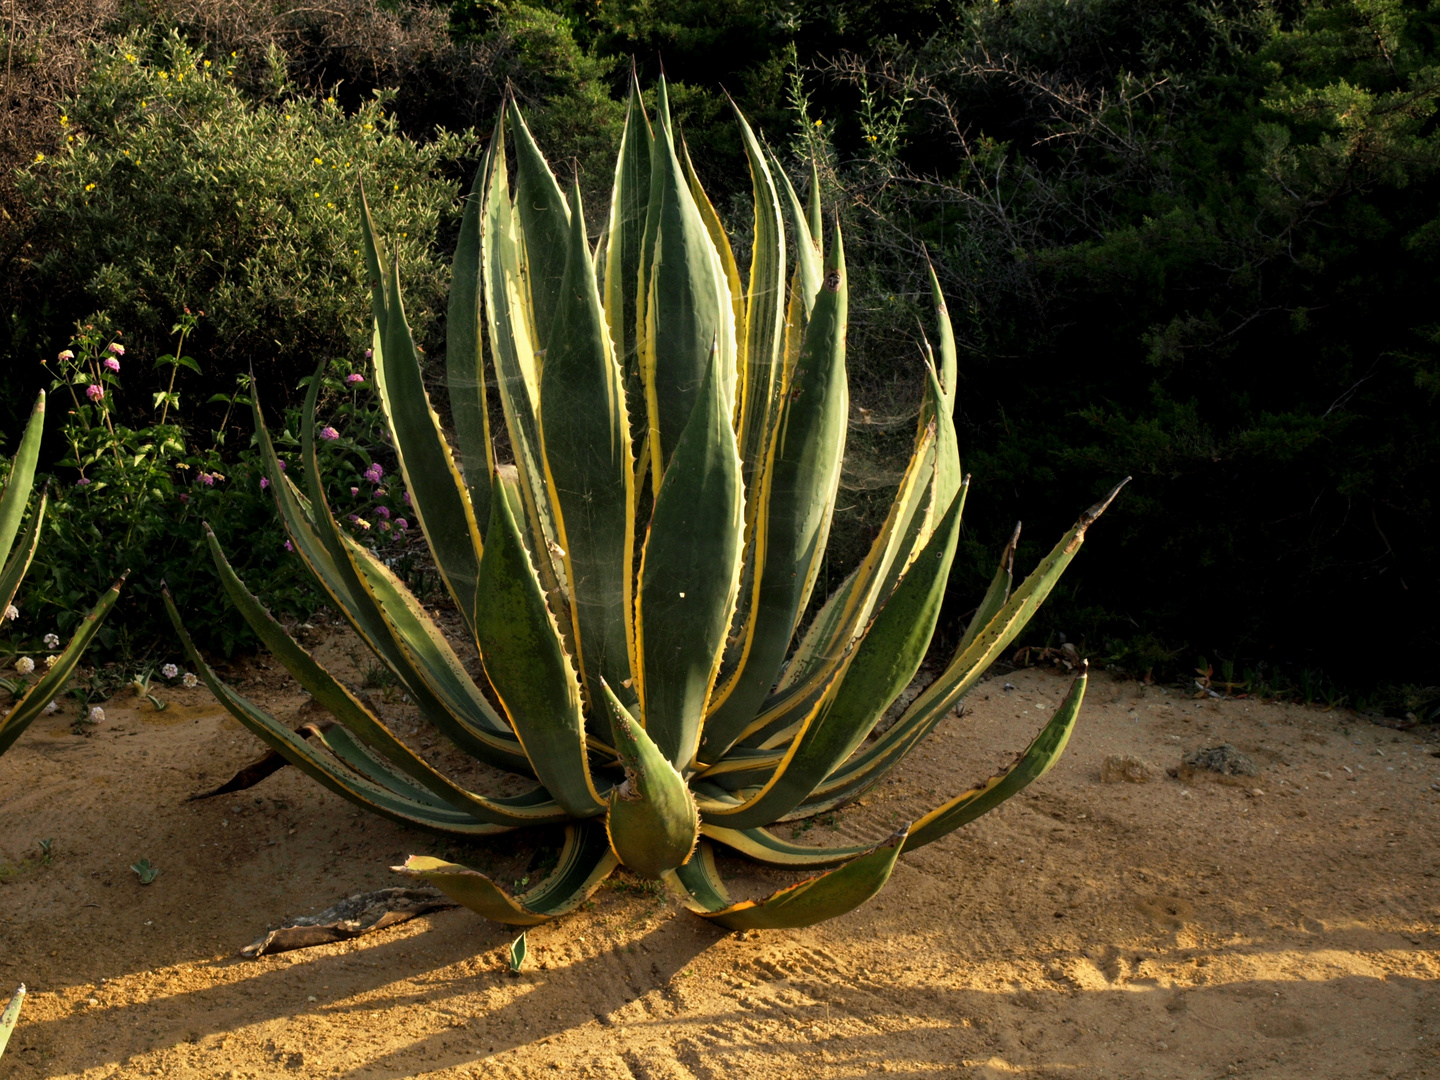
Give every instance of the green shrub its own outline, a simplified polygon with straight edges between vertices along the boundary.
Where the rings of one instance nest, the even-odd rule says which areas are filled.
[[[357,356],[369,343],[364,313],[348,300],[365,284],[354,223],[358,218],[358,180],[384,193],[378,224],[396,238],[422,341],[447,287],[445,264],[430,248],[458,189],[445,172],[473,146],[470,136],[440,132],[424,145],[399,135],[380,93],[349,114],[332,99],[301,95],[288,80],[280,54],[271,51],[269,83],[257,101],[235,86],[233,60],[211,60],[172,35],[131,36],[98,51],[90,74],[58,117],[65,139],[57,153],[37,158],[21,183],[40,237],[29,276],[40,303],[13,350],[43,355],[76,319],[125,327],[132,354],[156,356],[185,308],[209,313],[190,343],[208,375],[180,380],[207,393],[229,389],[235,375],[252,370],[274,390],[289,393],[319,357]]]

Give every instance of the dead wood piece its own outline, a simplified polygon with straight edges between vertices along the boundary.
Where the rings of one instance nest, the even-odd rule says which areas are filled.
[[[239,951],[239,955],[249,958],[356,938],[434,911],[449,909],[458,906],[437,890],[422,888],[392,887],[350,897],[315,915],[295,917]]]

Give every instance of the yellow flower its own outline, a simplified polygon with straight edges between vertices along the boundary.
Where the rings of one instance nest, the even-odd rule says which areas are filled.
[[[204,61],[203,67],[207,68],[211,67],[211,61],[208,59]]]
[[[94,190],[97,185],[93,182],[86,185],[84,190],[88,192]]]
[[[135,55],[127,53],[124,58],[128,62],[133,64],[137,62],[137,58]]]
[[[159,73],[159,78],[162,80],[167,80],[169,77],[168,73],[163,71]]]
[[[42,151],[37,153],[34,159],[34,163],[40,163],[45,160],[45,156]]]
[[[313,158],[313,163],[318,164],[323,164],[322,158],[318,157]]]
[[[823,119],[818,119],[814,122],[814,126],[819,127],[823,125]]]
[[[61,114],[60,118],[60,122],[62,126],[68,126],[69,121],[67,115]]]

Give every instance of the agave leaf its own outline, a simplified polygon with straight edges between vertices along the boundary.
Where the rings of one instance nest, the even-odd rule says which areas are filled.
[[[371,292],[372,316],[378,332],[378,337],[383,341],[387,332],[387,322],[389,305],[388,280],[385,270],[386,260],[385,252],[372,218],[362,179],[359,185],[362,219],[362,235],[368,279]]]
[[[516,173],[515,208],[520,223],[521,253],[529,286],[530,302],[526,309],[530,315],[534,342],[541,353],[549,347],[548,333],[554,325],[567,264],[571,213],[553,173],[535,142],[512,96],[506,111],[515,143]]]
[[[731,304],[733,324],[736,329],[736,399],[740,396],[746,364],[744,353],[745,339],[741,331],[744,326],[745,310],[745,294],[741,287],[739,271],[728,235],[705,191],[689,155],[683,136],[679,143],[679,156],[687,184],[700,216],[719,258]]]
[[[741,468],[717,358],[705,375],[690,418],[659,488],[642,558],[636,632],[641,712],[647,732],[677,769],[688,768],[697,750],[708,695],[713,687],[735,601],[743,544]]]
[[[267,648],[278,659],[314,699],[369,748],[380,754],[393,766],[426,789],[426,797],[410,793],[411,798],[438,798],[445,803],[482,821],[511,826],[556,822],[564,819],[566,813],[548,797],[537,804],[528,794],[514,799],[492,799],[469,792],[442,775],[396,738],[389,728],[284,631],[235,574],[212,531],[206,529],[211,554],[227,594]],[[387,783],[376,773],[370,779],[393,790],[397,786]],[[355,766],[346,754],[331,746],[332,750]]]
[[[502,482],[496,474],[491,504],[492,511],[480,568],[480,586],[486,599],[475,628],[484,668],[539,779],[572,816],[589,817],[604,811],[606,805],[596,790],[588,768],[579,681],[570,656],[565,651],[555,619],[547,607],[541,584],[523,543]]]
[[[805,845],[785,841],[765,828],[733,829],[705,822],[702,826],[702,836],[722,844],[761,864],[781,868],[823,868],[840,865],[873,849],[874,844],[860,844],[829,847]]]
[[[633,621],[631,581],[634,540],[633,465],[622,375],[613,358],[585,234],[578,186],[574,189],[568,261],[541,381],[540,418],[545,476],[566,578],[570,583],[570,614],[573,621],[572,638],[592,718],[602,733],[609,731],[600,705],[600,681],[608,681],[633,702],[636,697],[622,687],[634,681],[631,666]]]
[[[577,821],[567,827],[565,840],[556,869],[541,884],[513,898],[483,874],[460,865],[425,856],[411,856],[404,865],[392,869],[434,885],[459,903],[494,921],[517,926],[538,925],[574,909],[584,902],[614,869],[618,861],[610,849],[604,828],[594,821]]]
[[[7,562],[30,496],[43,433],[45,410],[45,395],[42,390],[38,396],[18,447],[12,460],[10,474],[0,498],[0,565]]]
[[[522,932],[511,945],[509,952],[509,970],[514,973],[519,973],[523,967],[528,952],[527,939],[527,932]]]
[[[788,333],[794,336],[796,347],[791,359],[796,355],[812,310],[823,282],[824,271],[820,232],[812,228],[808,212],[803,208],[786,172],[772,152],[769,156],[773,175],[779,179],[781,192],[796,239],[795,243],[797,260],[792,287],[791,303],[799,305],[798,310],[792,310],[787,319],[789,326]]]
[[[335,793],[363,808],[400,823],[454,835],[483,836],[509,831],[513,827],[479,821],[472,815],[431,799],[421,801],[382,786],[322,753],[298,734],[275,720],[252,702],[221,681],[195,647],[167,591],[162,593],[167,612],[195,671],[226,710],[259,738],[293,765]]]
[[[453,266],[446,324],[446,371],[452,422],[465,470],[466,488],[475,522],[489,520],[490,477],[495,470],[483,361],[483,328],[480,224],[493,144],[483,157],[466,200]]]
[[[644,318],[637,320],[639,350],[646,393],[652,473],[662,478],[693,411],[714,349],[718,355],[718,379],[729,411],[734,408],[736,371],[736,327],[725,271],[687,182],[677,154],[664,79],[658,90],[657,133],[652,148],[650,176],[651,183],[638,294]]]
[[[618,755],[627,775],[624,783],[612,789],[606,827],[612,849],[623,864],[641,875],[656,878],[689,860],[699,836],[699,816],[695,801],[684,779],[607,685],[602,683]]]
[[[325,499],[314,444],[314,407],[319,381],[315,379],[308,394],[301,444],[312,500],[308,508],[278,463],[256,396],[252,402],[258,443],[278,506],[296,551],[367,646],[390,667],[427,718],[463,749],[482,760],[501,767],[525,769],[529,766],[507,726],[499,719],[468,678],[441,635],[403,587],[391,587],[389,611],[377,597],[373,583],[390,584],[394,578],[378,570],[374,558],[337,530]],[[354,562],[357,556],[368,567],[365,575]]]
[[[45,707],[63,691],[81,657],[115,603],[128,574],[128,569],[102,596],[82,621],[80,626],[54,664],[20,699],[9,712],[0,719],[0,755],[5,752],[43,711]]]
[[[962,654],[953,659],[949,666],[916,698],[898,720],[870,746],[836,769],[802,804],[800,814],[815,813],[854,796],[878,780],[908,754],[938,724],[1021,631],[1067,567],[1083,543],[1087,529],[1100,516],[1129,478],[1081,515],[1075,526],[1065,535]]]
[[[742,657],[731,679],[717,690],[705,731],[706,760],[715,760],[737,740],[775,684],[799,618],[809,598],[822,563],[840,475],[848,417],[848,391],[845,367],[845,333],[847,302],[843,249],[837,229],[826,279],[809,324],[802,353],[784,388],[786,400],[769,450],[756,528],[756,571],[749,623],[744,629]]]
[[[1009,768],[931,812],[912,825],[903,850],[911,850],[932,842],[989,811],[1044,775],[1060,758],[1074,729],[1088,680],[1088,665],[1082,665],[1081,671],[1047,725]]]
[[[17,550],[13,549],[8,562],[0,574],[0,612],[10,605],[32,561],[37,548],[47,502],[48,490],[43,488]]]
[[[903,827],[885,842],[834,870],[787,887],[762,900],[712,907],[717,899],[727,899],[717,874],[712,877],[715,862],[705,843],[705,858],[696,858],[666,880],[682,888],[681,898],[694,913],[732,930],[775,929],[803,927],[847,913],[877,894],[888,880],[908,832]]]
[[[412,492],[412,508],[420,522],[437,568],[467,625],[474,629],[478,602],[477,585],[481,537],[465,487],[422,382],[418,358],[402,305],[398,263],[392,263],[387,328],[381,348],[373,351],[376,386],[407,488]]]
[[[766,699],[758,716],[740,734],[744,745],[767,746],[807,713],[829,682],[849,647],[873,613],[876,603],[890,593],[883,587],[892,580],[892,566],[908,566],[914,554],[907,545],[919,540],[919,531],[908,531],[908,524],[926,500],[934,500],[934,452],[938,423],[932,415],[917,435],[916,446],[886,518],[863,562],[822,606],[788,664],[777,691]],[[931,377],[927,393],[938,395],[938,383]]]
[[[945,393],[947,411],[953,416],[957,393],[957,365],[956,346],[953,329],[949,316],[949,311],[932,264],[926,255],[938,330],[940,359],[939,378]]]
[[[559,547],[545,484],[538,411],[540,373],[523,252],[523,242],[509,195],[504,147],[504,113],[500,114],[491,143],[491,165],[482,225],[482,267],[489,338],[497,385],[519,480],[527,542],[547,595],[558,613],[566,606],[550,551]],[[564,617],[564,633],[570,633],[568,616]]]
[[[846,659],[823,698],[798,730],[785,756],[763,788],[737,807],[704,807],[706,821],[738,829],[767,825],[796,808],[835,767],[848,758],[918,670],[936,625],[959,533],[963,498],[957,494],[921,556]]]
[[[901,853],[928,844],[989,811],[1042,776],[1060,758],[1076,723],[1085,688],[1086,672],[1084,668],[1047,725],[1010,767],[930,812],[912,825]],[[786,868],[833,866],[867,850],[868,845],[814,846],[786,842],[765,828],[734,829],[707,822],[701,825],[703,835],[765,865]]]
[[[986,627],[1008,600],[1013,577],[1014,558],[1022,525],[1018,522],[1002,554],[997,571],[955,651],[956,658],[967,650],[981,631]]]
[[[809,163],[810,171],[809,177],[807,211],[810,232],[813,237],[820,237],[822,233],[822,213],[817,159],[812,152]]]
[[[637,309],[644,234],[650,187],[650,161],[653,137],[633,68],[627,110],[617,161],[605,245],[604,297],[605,315],[616,359],[623,373],[632,445],[640,443],[648,430],[645,391],[637,349]]]
[[[17,1022],[26,993],[26,987],[22,983],[11,998],[0,1017],[0,1057],[4,1053]]]

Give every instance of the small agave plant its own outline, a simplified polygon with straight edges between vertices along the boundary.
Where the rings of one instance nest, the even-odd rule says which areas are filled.
[[[0,498],[0,604],[0,612],[9,609],[37,549],[47,501],[47,491],[41,490],[23,534],[19,531],[30,499],[44,426],[45,394],[41,391],[11,464],[10,474]],[[0,754],[4,753],[62,691],[85,650],[116,601],[124,579],[123,575],[101,598],[64,649],[35,684],[28,684],[11,709],[0,718]]]
[[[777,162],[738,116],[754,189],[754,239],[746,286],[725,233],[673,129],[662,81],[654,129],[633,89],[600,251],[589,245],[578,189],[565,196],[513,103],[501,117],[465,209],[449,300],[447,366],[455,445],[452,449],[426,396],[393,262],[388,266],[365,210],[364,235],[372,285],[374,378],[413,504],[437,567],[481,657],[479,685],[424,609],[372,552],[337,527],[322,490],[314,447],[317,380],[312,382],[303,433],[304,491],[280,469],[257,406],[258,439],[292,544],[333,602],[432,724],[479,761],[535,779],[522,795],[499,797],[468,790],[439,773],[283,631],[238,579],[212,537],[212,553],[228,593],[262,640],[338,723],[308,742],[219,681],[185,638],[193,663],[230,712],[291,762],[351,801],[393,819],[459,838],[565,822],[567,838],[554,873],[516,897],[466,866],[415,856],[396,869],[429,881],[487,918],[519,926],[536,925],[577,907],[617,865],[665,882],[694,913],[732,929],[801,926],[844,913],[878,892],[902,853],[938,839],[1021,790],[1058,760],[1075,722],[1086,682],[1082,673],[1052,720],[1010,768],[878,843],[824,848],[789,843],[766,827],[835,809],[877,783],[932,731],[1022,628],[1071,560],[1106,502],[1087,511],[1018,590],[1010,590],[1014,540],[949,665],[877,739],[868,736],[917,671],[932,638],[955,551],[965,493],[953,425],[956,352],[944,304],[932,274],[939,333],[912,455],[888,517],[864,560],[800,631],[820,571],[841,472],[849,410],[845,361],[847,280],[838,226],[823,252],[817,197],[804,208]],[[831,869],[758,901],[731,902],[715,866],[715,842],[774,867]],[[512,463],[500,462],[489,426],[489,394],[498,394]]]

